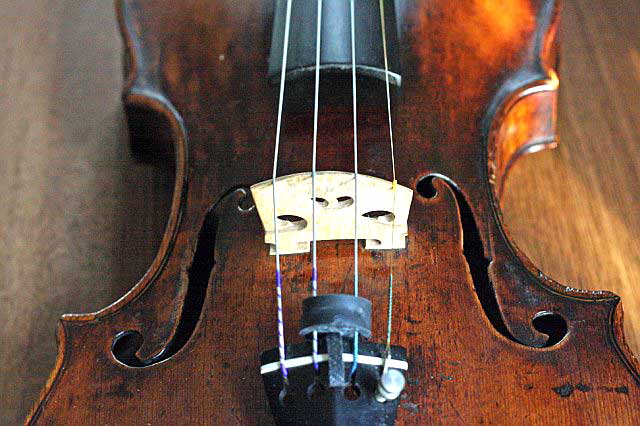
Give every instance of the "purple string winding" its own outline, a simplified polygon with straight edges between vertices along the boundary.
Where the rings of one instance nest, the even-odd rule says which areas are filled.
[[[277,302],[277,310],[278,332],[278,345],[280,364],[280,368],[285,382],[287,381],[288,373],[285,363],[284,329],[283,322],[282,294],[282,280],[280,270],[278,267],[276,270],[276,280]]]

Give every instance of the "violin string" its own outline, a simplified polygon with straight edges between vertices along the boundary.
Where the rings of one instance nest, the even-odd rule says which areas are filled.
[[[392,121],[391,111],[390,88],[388,58],[386,36],[385,19],[384,4],[384,0],[379,1],[380,8],[381,26],[383,50],[385,73],[386,98],[387,104],[388,120],[390,144],[391,159],[393,182],[396,183],[396,170],[395,166],[394,143]]]
[[[355,38],[355,21],[354,0],[350,0],[350,19],[351,33],[352,89],[353,117],[353,139],[354,161],[354,296],[358,296],[359,291],[358,274],[358,236],[357,232],[358,218],[358,144],[357,121],[357,98],[356,75]],[[358,364],[358,356],[359,334],[356,330],[354,334],[353,357],[353,361],[351,371],[351,377],[355,374]]]
[[[317,296],[318,275],[317,268],[317,246],[316,223],[316,205],[317,201],[316,188],[317,147],[318,123],[319,88],[320,70],[321,23],[322,19],[322,6],[323,0],[318,0],[317,17],[316,42],[316,61],[315,78],[313,139],[312,168],[312,230],[312,296]],[[312,350],[313,364],[316,371],[319,369],[317,357],[318,353],[318,336],[317,331],[313,331]]]
[[[385,81],[389,132],[392,172],[392,193],[393,199],[391,229],[391,241],[393,245],[395,234],[395,216],[396,194],[397,184],[395,162],[393,133],[391,109],[389,73],[385,23],[384,0],[379,0],[384,62],[385,70]],[[393,259],[391,259],[389,266],[389,283],[388,306],[387,333],[386,350],[388,358],[390,355],[392,318],[393,296]]]
[[[287,0],[284,38],[280,82],[276,135],[272,179],[273,218],[274,228],[274,238],[276,270],[277,319],[279,360],[281,373],[286,386],[288,382],[288,371],[285,365],[286,356],[285,349],[283,311],[282,292],[282,280],[280,264],[280,254],[278,244],[278,227],[276,185],[277,170],[282,118],[286,70],[291,12],[291,4],[292,0]]]

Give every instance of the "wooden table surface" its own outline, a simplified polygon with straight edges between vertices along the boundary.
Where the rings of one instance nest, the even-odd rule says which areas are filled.
[[[62,313],[94,311],[110,303],[129,289],[144,272],[157,250],[168,213],[172,183],[171,173],[158,165],[137,163],[130,157],[119,97],[121,86],[121,46],[111,1],[36,0],[0,1],[0,6],[0,245],[0,423],[15,424],[23,419],[52,369],[56,355],[55,322]],[[562,54],[559,129],[560,148],[523,158],[512,170],[505,196],[505,220],[518,245],[548,274],[563,283],[576,287],[611,290],[622,296],[625,309],[627,339],[633,350],[640,354],[640,136],[640,3],[636,0],[565,0],[562,28]]]

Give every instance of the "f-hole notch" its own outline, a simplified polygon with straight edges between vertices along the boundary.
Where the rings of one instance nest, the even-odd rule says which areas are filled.
[[[494,288],[488,273],[490,261],[485,257],[483,244],[480,234],[472,209],[461,191],[450,179],[439,175],[430,175],[418,180],[416,190],[422,197],[430,199],[437,197],[437,191],[433,185],[433,180],[438,177],[445,182],[455,195],[463,230],[463,253],[469,267],[477,296],[486,315],[493,327],[504,336],[513,341],[522,344],[509,331],[500,311]],[[568,334],[568,326],[566,321],[560,314],[543,311],[537,314],[532,319],[532,326],[538,331],[549,336],[543,347],[550,347],[559,343]]]
[[[143,343],[144,338],[138,331],[132,330],[122,331],[115,336],[111,347],[112,353],[116,360],[130,367],[146,367],[168,359],[178,352],[190,339],[200,318],[208,288],[209,279],[215,263],[213,255],[219,221],[219,209],[229,204],[223,201],[228,197],[232,197],[234,192],[241,191],[246,195],[237,206],[241,211],[250,210],[241,208],[248,195],[249,191],[244,189],[236,189],[224,195],[209,211],[206,216],[198,237],[195,253],[188,274],[188,286],[177,328],[172,340],[158,355],[146,360],[142,360],[136,355]]]

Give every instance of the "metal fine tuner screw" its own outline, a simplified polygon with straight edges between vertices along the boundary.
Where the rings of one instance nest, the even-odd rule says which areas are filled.
[[[376,392],[375,397],[378,402],[383,403],[390,400],[394,400],[399,397],[405,386],[406,382],[404,375],[400,370],[388,368],[384,371],[380,379]]]

